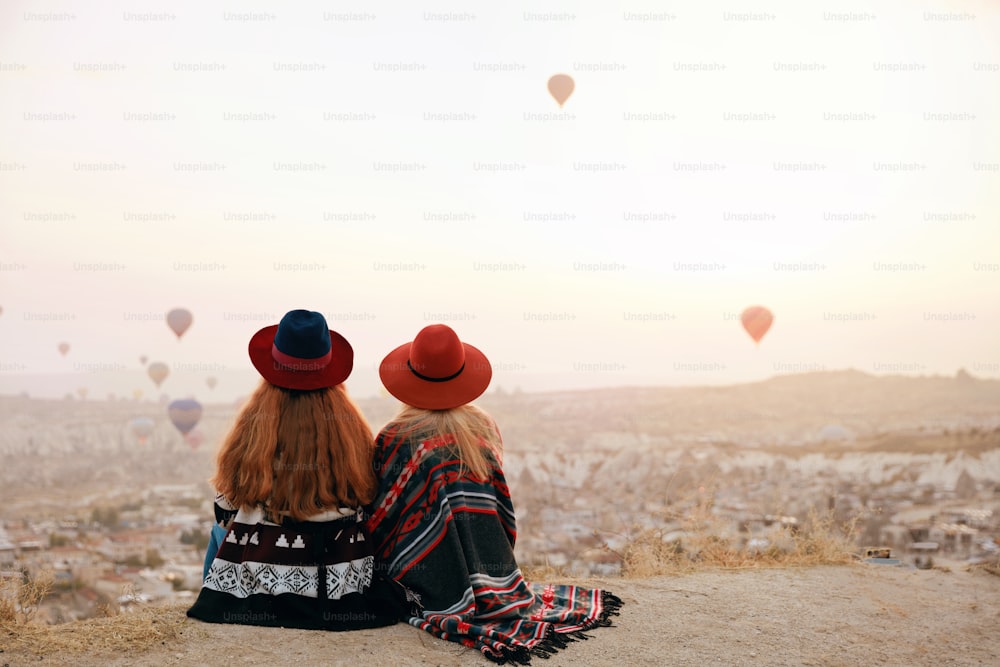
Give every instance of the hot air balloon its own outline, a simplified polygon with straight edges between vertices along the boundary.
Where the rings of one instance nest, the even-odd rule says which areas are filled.
[[[202,415],[202,407],[200,403],[193,399],[179,399],[170,403],[168,407],[168,414],[173,424],[182,434],[186,435],[196,426]]]
[[[86,398],[88,394],[88,388],[86,387],[79,387],[77,390],[77,394],[79,395],[81,399],[86,399]]]
[[[140,363],[145,366],[148,360],[148,356],[143,355],[139,357]]]
[[[185,435],[184,438],[185,442],[190,446],[192,450],[196,450],[201,445],[205,438],[204,434],[199,430],[194,430]]]
[[[164,379],[169,375],[169,368],[165,363],[159,362],[155,362],[149,365],[147,372],[150,378],[153,380],[157,387],[159,387]]]
[[[549,79],[547,84],[549,92],[558,103],[561,108],[573,92],[575,88],[574,80],[568,75],[564,74],[556,74]]]
[[[191,325],[193,321],[193,317],[190,311],[183,309],[173,309],[167,313],[166,318],[167,324],[176,335],[179,341],[181,337]]]
[[[129,429],[133,436],[137,438],[140,444],[145,444],[146,440],[152,433],[154,429],[154,424],[153,420],[147,417],[138,417],[133,419],[129,423]]]
[[[214,389],[217,383],[217,379],[214,377],[208,377],[207,379],[206,377],[206,382],[207,386],[211,389]]]
[[[762,306],[752,306],[745,309],[741,314],[741,322],[744,328],[754,341],[759,344],[760,341],[768,331],[773,321],[773,316],[770,310]]]
[[[133,396],[135,400],[137,400],[141,399],[143,395],[143,391],[139,388],[135,388],[132,393]]]
[[[70,346],[67,342],[59,343],[58,348],[59,352],[64,356],[69,352]]]

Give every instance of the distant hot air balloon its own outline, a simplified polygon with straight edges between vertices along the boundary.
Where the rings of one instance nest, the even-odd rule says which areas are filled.
[[[762,306],[752,306],[745,309],[741,315],[741,322],[744,328],[758,345],[760,341],[770,328],[774,318],[770,310]]]
[[[86,387],[79,387],[77,390],[77,394],[79,395],[81,399],[86,399],[86,398],[88,394],[88,388]]]
[[[199,430],[194,430],[183,437],[185,441],[194,451],[201,445],[205,438],[204,434]]]
[[[59,352],[64,356],[69,352],[70,346],[67,342],[59,343],[58,348]]]
[[[154,424],[153,420],[147,417],[139,417],[132,419],[129,423],[129,430],[138,440],[141,444],[145,444],[146,440],[152,433],[154,428]]]
[[[208,377],[207,379],[206,377],[206,382],[207,386],[211,389],[214,389],[217,384],[217,379],[214,377]]]
[[[159,362],[155,362],[149,365],[147,372],[150,378],[153,380],[157,387],[159,387],[164,379],[169,375],[169,368],[165,363]]]
[[[176,335],[177,335],[178,341],[191,325],[193,321],[193,317],[190,311],[186,309],[173,309],[167,313],[166,318],[167,324]]]
[[[133,396],[135,400],[137,400],[141,399],[143,395],[143,391],[139,388],[135,388],[132,393]]]
[[[182,434],[186,435],[196,426],[202,415],[202,407],[200,403],[193,399],[179,399],[170,403],[168,407],[168,414],[173,424]]]
[[[575,88],[574,80],[568,75],[564,74],[556,74],[549,78],[547,85],[549,92],[558,103],[561,108],[573,92]]]
[[[145,355],[143,355],[139,357],[140,363],[145,366],[149,358]]]

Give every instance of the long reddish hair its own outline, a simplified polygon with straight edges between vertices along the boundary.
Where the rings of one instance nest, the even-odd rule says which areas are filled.
[[[339,507],[354,508],[369,503],[374,497],[378,483],[372,468],[374,444],[370,426],[342,385],[313,391],[288,390],[263,381],[241,411],[217,455],[217,470],[210,483],[235,506],[249,508],[262,505],[275,517],[285,516],[302,521],[312,515]]]

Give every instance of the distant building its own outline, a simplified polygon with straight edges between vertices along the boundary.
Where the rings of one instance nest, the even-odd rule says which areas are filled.
[[[948,552],[963,550],[967,552],[971,549],[975,538],[980,532],[976,529],[963,524],[947,523],[940,523],[933,526],[928,533],[929,541],[936,542],[940,544],[943,551]]]
[[[145,534],[135,531],[110,534],[99,548],[99,552],[113,562],[124,562],[133,559],[145,560],[146,552],[149,547],[149,539]]]
[[[933,556],[939,552],[939,543],[930,541],[912,543],[909,548],[910,553],[913,554],[913,562],[916,567],[922,569],[930,569],[933,565]]]
[[[891,524],[880,527],[879,531],[879,542],[896,548],[900,548],[904,547],[912,542],[910,529],[906,526],[895,524]]]
[[[16,555],[16,546],[10,539],[4,528],[0,527],[0,569],[12,566],[14,564]]]

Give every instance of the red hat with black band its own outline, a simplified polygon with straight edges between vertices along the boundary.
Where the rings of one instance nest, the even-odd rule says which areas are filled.
[[[427,410],[442,410],[454,408],[468,403],[481,395],[488,388],[492,375],[492,368],[487,358],[478,348],[463,342],[451,328],[443,324],[432,324],[422,329],[411,342],[397,347],[384,358],[379,368],[380,379],[389,393],[407,405]]]

